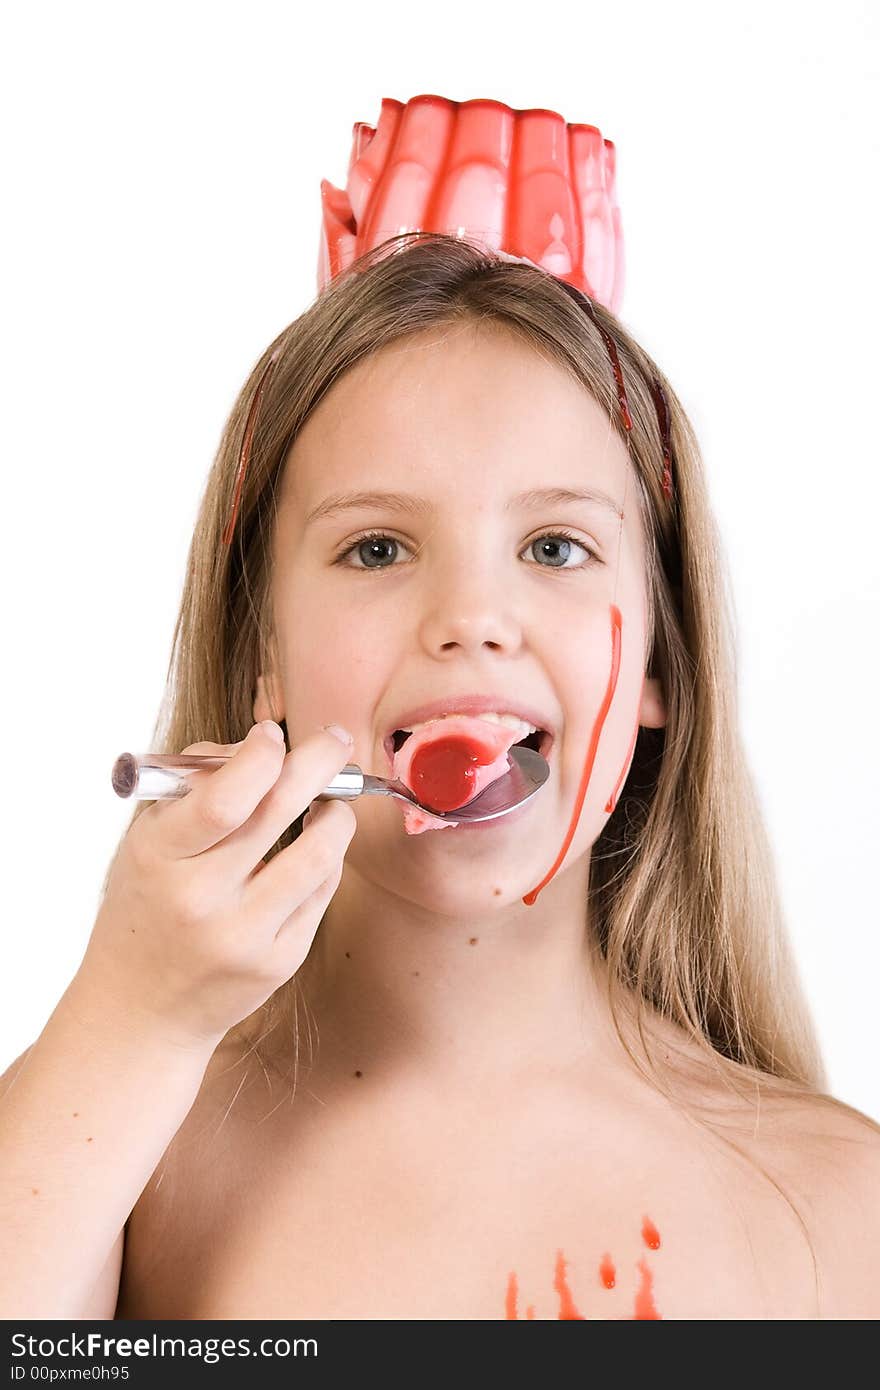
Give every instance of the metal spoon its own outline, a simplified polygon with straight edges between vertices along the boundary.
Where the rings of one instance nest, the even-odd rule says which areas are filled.
[[[443,821],[474,823],[498,818],[526,802],[539,790],[549,776],[549,765],[541,755],[532,749],[514,745],[508,751],[512,767],[466,805],[456,810],[441,813],[421,804],[413,793],[402,782],[364,773],[357,764],[347,764],[315,800],[337,799],[352,800],[362,795],[388,795],[404,801]],[[123,753],[114,764],[111,776],[113,789],[120,797],[147,800],[182,798],[193,788],[185,775],[188,770],[213,770],[228,762],[232,755],[176,755]]]

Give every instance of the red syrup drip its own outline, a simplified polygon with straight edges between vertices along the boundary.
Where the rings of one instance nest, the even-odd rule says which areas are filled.
[[[604,699],[594,724],[578,791],[569,826],[561,848],[551,868],[539,884],[523,897],[524,904],[532,906],[541,891],[557,872],[573,839],[585,798],[602,729],[614,696],[619,672],[621,647],[622,618],[619,608],[611,604],[612,652],[611,670]]]
[[[647,1215],[643,1218],[642,1233],[642,1237],[646,1245],[651,1249],[657,1250],[660,1245],[660,1236],[658,1230],[649,1217]]]
[[[474,797],[475,768],[496,762],[496,753],[486,750],[476,741],[463,734],[451,734],[422,745],[413,757],[408,777],[409,785],[422,805],[434,811],[443,812],[457,810]]]
[[[587,313],[602,337],[613,371],[622,420],[628,434],[632,429],[633,424],[629,409],[621,365],[614,340],[597,318],[591,298],[568,281],[560,279],[561,285],[571,297],[576,299]],[[662,491],[666,499],[671,502],[672,494],[672,471],[671,420],[668,402],[663,386],[656,377],[651,374],[651,390],[656,411],[663,453]]]
[[[657,1309],[653,1293],[653,1274],[644,1256],[638,1261],[639,1285],[635,1295],[634,1310],[631,1320],[663,1320]],[[586,1316],[579,1313],[575,1304],[565,1274],[567,1261],[560,1249],[557,1253],[554,1283],[554,1288],[559,1296],[558,1320],[590,1320]],[[518,1320],[517,1305],[517,1280],[515,1271],[509,1273],[505,1304],[505,1320]],[[605,1253],[599,1267],[601,1281],[606,1290],[615,1287],[616,1279],[615,1267],[610,1254]],[[642,1238],[650,1248],[657,1249],[660,1245],[660,1234],[649,1217],[644,1216],[642,1228]],[[534,1308],[530,1304],[527,1310],[527,1318],[534,1318]]]
[[[628,407],[628,403],[622,371],[614,340],[597,318],[592,301],[588,296],[574,287],[577,297],[601,335],[612,367],[623,423],[627,432],[632,431],[633,423]]]
[[[638,1263],[641,1279],[636,1295],[634,1312],[632,1320],[663,1320],[657,1309],[653,1297],[653,1277],[646,1261],[643,1257]]]
[[[621,789],[628,773],[640,726],[637,719],[635,728],[617,785],[605,807],[606,812],[611,813],[615,810]]]
[[[559,1296],[559,1307],[558,1320],[586,1320],[578,1311],[574,1303],[565,1275],[566,1262],[560,1249],[557,1254],[554,1282],[554,1287]]]
[[[508,1286],[505,1301],[505,1314],[506,1320],[518,1320],[517,1307],[517,1281],[515,1272],[511,1271],[508,1282]],[[535,1316],[534,1305],[528,1305],[525,1318],[533,1320]]]
[[[670,413],[665,393],[661,384],[656,378],[652,377],[652,391],[660,429],[663,452],[663,466],[662,489],[665,497],[671,500],[672,486],[671,463],[671,440]]]

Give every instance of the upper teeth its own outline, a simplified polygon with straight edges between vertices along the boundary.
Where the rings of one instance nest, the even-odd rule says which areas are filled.
[[[512,714],[491,712],[484,712],[477,716],[470,716],[486,721],[504,725],[517,731],[520,739],[537,732],[536,727]],[[436,720],[430,720],[419,724],[415,724],[409,728],[402,728],[401,732],[413,733],[416,729],[424,727],[426,723],[436,722]],[[436,718],[441,719],[455,716],[443,715]]]

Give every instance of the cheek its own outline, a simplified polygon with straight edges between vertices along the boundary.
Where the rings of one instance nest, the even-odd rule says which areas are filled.
[[[377,691],[387,686],[394,668],[393,634],[351,611],[345,612],[314,600],[290,606],[278,626],[283,685],[291,740],[301,738],[327,722],[337,722],[350,729],[356,736],[356,751],[361,745],[365,715],[375,704]]]

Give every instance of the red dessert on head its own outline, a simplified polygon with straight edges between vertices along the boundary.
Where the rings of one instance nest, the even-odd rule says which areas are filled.
[[[410,789],[423,805],[441,812],[451,812],[467,804],[510,768],[509,748],[524,737],[521,721],[502,722],[466,715],[448,715],[427,722],[414,729],[393,756],[392,775]],[[415,807],[404,807],[405,830],[409,835],[447,827],[457,822],[437,819]]]

